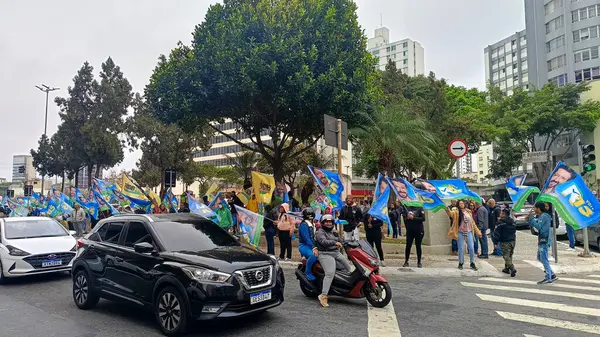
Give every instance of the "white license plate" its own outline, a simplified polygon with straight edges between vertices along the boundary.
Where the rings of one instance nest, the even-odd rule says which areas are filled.
[[[62,264],[62,260],[46,260],[48,261],[43,261],[41,265],[42,267],[46,267],[61,266]]]
[[[268,290],[266,291],[250,295],[250,303],[251,305],[270,300],[271,298],[271,290]]]

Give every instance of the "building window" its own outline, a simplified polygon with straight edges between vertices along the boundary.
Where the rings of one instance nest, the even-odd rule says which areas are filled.
[[[557,9],[563,6],[563,0],[553,0],[549,2],[544,6],[545,10],[545,14],[547,15],[553,12]]]
[[[563,27],[564,25],[564,16],[560,16],[546,23],[546,34],[548,34],[554,31]]]
[[[574,54],[574,59],[575,63],[577,63],[590,60],[591,59],[598,59],[599,55],[598,46],[595,46],[595,47],[583,49],[583,50],[576,51]]]
[[[521,64],[521,69],[524,70],[528,69],[527,62],[528,61],[522,61]]]
[[[549,83],[552,83],[559,87],[564,85],[567,84],[568,80],[567,74],[562,74],[549,80]]]
[[[573,32],[573,42],[578,42],[589,39],[594,39],[599,37],[600,36],[599,32],[600,28],[600,26],[595,26],[587,27],[583,29],[577,30]]]
[[[546,48],[548,53],[559,48],[564,46],[565,44],[565,36],[563,35],[560,36],[546,43]]]
[[[406,48],[404,49],[408,48],[408,43],[406,42],[404,43],[403,44],[403,48]]]
[[[575,71],[575,82],[578,83],[584,81],[600,79],[600,67],[595,67],[591,68],[585,69]]]
[[[394,46],[391,46],[391,50],[394,51],[396,50],[396,45],[392,45]]]
[[[547,62],[548,64],[548,71],[552,71],[556,69],[560,68],[566,65],[566,57],[565,55],[561,55],[559,56],[554,58]]]
[[[600,5],[594,5],[572,11],[572,23],[585,20],[589,18],[593,18],[597,16],[597,15],[600,11]]]

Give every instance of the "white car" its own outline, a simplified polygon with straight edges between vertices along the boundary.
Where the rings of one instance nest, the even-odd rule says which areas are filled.
[[[76,254],[77,242],[70,232],[53,219],[45,217],[12,217],[0,219],[0,283],[7,278],[38,274],[70,271],[72,261]]]

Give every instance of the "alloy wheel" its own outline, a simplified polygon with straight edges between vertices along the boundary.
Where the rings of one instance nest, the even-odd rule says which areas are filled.
[[[173,331],[177,329],[181,321],[182,316],[181,307],[180,303],[177,297],[173,293],[167,292],[162,295],[160,299],[158,309],[158,315],[160,323],[165,330],[169,331]]]
[[[74,286],[74,291],[75,299],[79,305],[84,305],[88,298],[88,285],[86,277],[82,274],[78,274],[76,278]]]

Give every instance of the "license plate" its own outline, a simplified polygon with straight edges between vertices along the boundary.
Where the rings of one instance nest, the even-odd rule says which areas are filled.
[[[41,265],[43,267],[49,267],[58,266],[62,265],[62,260],[46,260],[48,261],[43,261]]]
[[[266,291],[250,295],[250,303],[251,305],[270,300],[271,298],[271,290],[267,290],[269,291]]]

